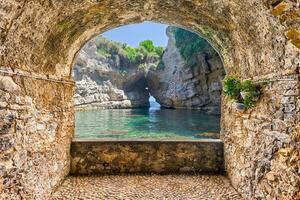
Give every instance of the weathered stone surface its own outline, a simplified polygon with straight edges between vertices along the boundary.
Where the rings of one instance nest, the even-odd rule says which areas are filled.
[[[205,140],[201,141],[192,141],[188,142],[180,141],[101,141],[76,141],[72,143],[71,150],[71,174],[106,174],[129,173],[152,173],[152,172],[165,174],[170,173],[204,172],[217,173],[222,173],[224,169],[223,156],[223,143],[219,140]]]
[[[242,198],[232,187],[229,181],[226,177],[219,175],[124,175],[120,176],[81,176],[77,177],[75,176],[67,177],[62,186],[57,189],[50,199],[53,200],[64,200],[68,199],[79,200],[87,199],[92,200],[107,199],[124,200],[122,199],[139,200],[149,200],[151,199],[156,200],[160,199],[169,200],[214,200],[218,199],[223,200],[242,200]]]
[[[236,189],[247,199],[286,199],[293,200],[299,198],[299,110],[300,106],[299,91],[299,2],[294,0],[287,0],[282,3],[289,4],[282,9],[275,8],[283,1],[267,0],[220,0],[216,1],[206,0],[165,0],[135,0],[67,1],[55,0],[49,1],[17,0],[1,0],[0,5],[0,65],[57,78],[70,78],[73,59],[76,53],[91,36],[117,26],[147,20],[159,21],[185,27],[207,37],[218,50],[221,55],[227,75],[236,75],[241,79],[251,78],[259,80],[282,78],[286,75],[296,75],[296,82],[276,81],[268,85],[261,100],[247,113],[235,112],[227,98],[222,98],[222,130],[224,141],[225,164],[230,179]],[[72,88],[55,82],[48,82],[26,79],[15,76],[15,83],[21,87],[21,96],[32,97],[32,104],[28,107],[14,103],[17,92],[9,93],[11,99],[5,104],[1,104],[1,111],[5,108],[20,115],[20,121],[15,128],[23,133],[13,133],[10,137],[14,138],[14,152],[10,148],[0,154],[1,158],[0,176],[0,199],[46,199],[52,190],[68,171],[68,152],[73,125],[72,111],[68,111],[72,104]],[[56,133],[57,142],[51,143],[47,135],[37,131],[35,120],[40,120],[46,122],[55,121],[59,124]],[[286,125],[285,131],[274,134],[272,120],[283,120]],[[280,103],[285,100],[284,93],[295,94],[294,99],[288,105]],[[28,156],[22,167],[15,167],[12,155],[21,155],[16,160],[19,166],[24,155]],[[265,174],[271,173],[275,174],[275,181]],[[22,124],[26,119],[28,123]],[[244,128],[244,123],[249,126]],[[48,115],[50,111],[54,115]]]
[[[290,0],[284,1],[289,5],[279,14],[272,15],[272,10],[278,5],[272,1],[238,0],[231,2],[224,0],[214,2],[209,0],[201,1],[180,1],[170,0],[162,2],[160,0],[142,1],[137,0],[131,1],[126,0],[116,1],[104,0],[106,1],[70,2],[57,0],[49,2],[22,1],[10,0],[1,2],[1,26],[1,36],[0,61],[2,65],[60,76],[70,76],[71,69],[74,56],[83,44],[96,33],[125,24],[139,22],[145,20],[161,21],[172,24],[182,26],[204,35],[215,45],[222,55],[228,74],[237,73],[244,77],[270,73],[282,69],[296,69],[295,65],[285,65],[284,60],[293,60],[299,56],[296,51],[297,37],[286,38],[285,31],[299,29],[298,3]]]
[[[273,83],[268,83],[263,92],[263,97],[255,108],[249,110],[244,113],[233,109],[229,109],[229,101],[223,107],[223,120],[222,125],[226,166],[226,170],[232,181],[233,186],[246,197],[252,197],[264,199],[296,199],[296,195],[299,191],[300,176],[298,171],[300,159],[299,138],[299,117],[300,115],[299,94],[294,92],[298,90],[299,82],[297,81],[281,81]],[[294,96],[286,96],[288,90],[293,90]]]
[[[44,199],[48,197],[51,192],[53,187],[60,183],[69,171],[69,147],[73,132],[73,110],[72,106],[73,90],[73,85],[64,85],[64,84],[22,77],[1,76],[0,82],[3,83],[0,88],[0,102],[5,102],[6,106],[0,106],[0,174],[1,178],[0,187],[0,199]]]
[[[20,87],[15,83],[11,77],[1,76],[0,74],[0,89],[8,92],[13,92],[20,91]]]

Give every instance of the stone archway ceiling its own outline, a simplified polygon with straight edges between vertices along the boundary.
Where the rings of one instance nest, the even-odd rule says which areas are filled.
[[[0,195],[9,197],[1,199],[47,199],[53,189],[69,172],[69,149],[74,127],[73,119],[73,86],[47,80],[35,80],[30,77],[30,73],[44,77],[70,79],[71,66],[77,51],[94,35],[117,26],[149,20],[157,21],[184,27],[203,35],[211,41],[221,54],[227,74],[236,75],[241,79],[250,78],[257,80],[272,79],[276,81],[266,84],[263,96],[254,108],[244,113],[237,112],[226,98],[222,99],[222,135],[224,143],[224,154],[227,173],[234,187],[247,199],[294,199],[299,197],[299,139],[300,129],[299,70],[300,66],[299,31],[299,1],[295,0],[170,0],[89,0],[81,1],[43,0],[0,0],[0,67],[9,67],[16,71],[26,71],[27,76],[9,75],[7,73],[0,77],[0,121],[8,124],[0,124],[3,136],[0,141],[5,155],[1,154],[1,175]],[[18,85],[18,92],[10,86]]]
[[[1,3],[1,36],[0,61],[1,65],[15,67],[28,71],[33,71],[65,77],[70,77],[70,67],[76,53],[85,42],[92,36],[98,33],[124,24],[140,22],[144,20],[153,20],[186,27],[207,37],[221,53],[225,65],[230,72],[240,74],[244,76],[251,74],[259,75],[266,74],[281,68],[290,68],[281,58],[288,56],[291,60],[297,56],[296,49],[299,44],[299,34],[296,22],[299,21],[299,11],[297,11],[297,3],[290,1],[278,4],[274,1],[235,0],[235,1],[222,0],[218,1],[179,1],[171,0],[165,1],[153,0],[149,1],[133,0],[124,0],[120,1],[106,0],[100,2],[94,1],[60,1],[56,0],[50,1],[23,1],[9,0]]]

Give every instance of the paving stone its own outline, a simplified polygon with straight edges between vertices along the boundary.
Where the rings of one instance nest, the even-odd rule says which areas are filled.
[[[73,176],[67,177],[61,186],[60,185],[49,200],[65,200],[69,199],[76,200],[100,200],[104,199],[119,200],[161,200],[159,199],[170,200],[243,200],[230,184],[229,180],[225,176],[219,175],[110,175],[106,176]]]

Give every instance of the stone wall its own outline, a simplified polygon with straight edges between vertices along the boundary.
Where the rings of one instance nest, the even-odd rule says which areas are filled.
[[[188,142],[180,141],[89,141],[79,141],[72,142],[71,148],[71,174],[81,175],[85,174],[105,174],[128,173],[158,173],[162,174],[173,173],[223,173],[224,168],[223,155],[223,143],[219,140],[214,140],[192,141]]]
[[[300,122],[299,74],[280,76],[279,80],[277,75],[272,73],[273,82],[268,82],[263,88],[263,97],[254,108],[243,112],[236,110],[231,102],[226,100],[223,106],[222,125],[222,131],[221,136],[224,141],[224,149],[225,155],[226,171],[234,186],[242,195],[248,199],[296,199],[295,195],[300,192],[300,178],[299,174],[300,154],[300,148],[299,144],[300,138]],[[255,77],[258,79],[262,79],[266,77]]]
[[[278,72],[278,78],[283,78],[287,74],[294,74],[299,81],[300,50],[299,2],[295,0],[220,0],[216,1],[206,0],[165,0],[131,0],[69,1],[54,0],[50,1],[18,0],[1,0],[0,5],[0,65],[36,73],[41,76],[58,78],[71,78],[72,63],[76,54],[86,41],[96,34],[121,25],[140,22],[146,20],[158,21],[185,27],[207,37],[219,51],[228,75],[236,75],[242,79],[259,77],[261,81],[264,75],[273,79]],[[299,125],[299,82],[277,81],[268,85],[261,100],[249,114],[237,114],[231,108],[227,98],[223,99],[223,116],[222,127],[224,142],[226,167],[230,178],[235,188],[247,199],[296,199],[297,192],[299,197]],[[22,143],[15,148],[9,148],[12,143],[10,139],[2,140],[2,148],[16,152],[26,151],[33,146],[37,148],[24,163],[27,167],[21,168],[25,178],[17,179],[17,168],[12,165],[14,158],[1,153],[4,168],[13,169],[6,175],[1,174],[2,184],[1,195],[16,197],[27,195],[32,199],[44,199],[39,197],[48,195],[63,174],[57,171],[48,173],[45,163],[68,163],[67,153],[64,148],[68,145],[69,133],[66,124],[72,123],[72,118],[68,117],[68,112],[57,112],[67,117],[53,117],[54,121],[62,125],[56,135],[67,135],[60,143],[53,142],[55,148],[44,149],[44,145],[48,148],[48,141],[38,147],[30,141]],[[69,94],[72,88],[60,86],[56,83],[47,83],[36,81],[30,86],[26,85],[31,81],[17,82],[20,86],[25,85],[33,102],[30,107],[42,112],[42,116],[57,107],[67,107],[72,101],[71,95],[64,98],[60,87],[66,90],[64,94]],[[47,104],[47,95],[54,95],[56,103]],[[6,100],[4,95],[4,103],[14,104],[14,100]],[[34,119],[39,116],[33,112],[28,115]],[[290,91],[295,91],[295,96],[287,97]],[[47,141],[43,139],[37,140],[33,134],[28,135],[37,141]],[[17,91],[11,91],[10,96],[18,95]],[[3,118],[9,118],[9,114],[2,113]],[[22,183],[14,184],[14,180],[22,180]],[[11,153],[7,155],[21,155],[18,153]],[[33,161],[40,159],[42,164]],[[14,81],[20,80],[15,76]],[[24,127],[26,131],[31,129]],[[23,193],[17,191],[28,191]]]
[[[14,200],[21,199],[46,199],[49,195],[54,187],[58,185],[69,172],[70,163],[69,154],[69,149],[74,127],[73,114],[73,84],[66,84],[16,75],[10,75],[6,73],[1,73],[0,76],[0,199]],[[9,72],[13,71],[4,69]]]

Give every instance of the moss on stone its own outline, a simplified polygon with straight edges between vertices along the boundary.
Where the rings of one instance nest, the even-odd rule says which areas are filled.
[[[70,21],[62,21],[57,24],[57,28],[61,31],[64,31],[71,28],[73,25],[74,24]]]

